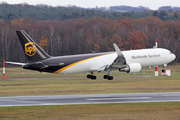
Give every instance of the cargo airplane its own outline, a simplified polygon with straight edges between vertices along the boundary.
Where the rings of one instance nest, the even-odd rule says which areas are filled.
[[[19,30],[21,31],[16,31],[18,37],[21,43],[23,49],[29,63],[7,62],[5,63],[20,65],[25,69],[31,70],[35,70],[41,72],[57,73],[61,74],[80,73],[86,72],[88,73],[87,78],[94,80],[96,79],[96,76],[92,73],[97,72],[105,72],[104,79],[113,80],[113,76],[110,75],[111,71],[117,69],[121,72],[133,73],[141,71],[142,67],[158,66],[163,65],[162,73],[163,72],[165,72],[165,68],[167,64],[174,60],[177,57],[167,49],[159,48],[143,49],[135,50],[121,51],[115,43],[113,44],[115,51],[113,52],[92,53],[86,54],[70,55],[53,57],[47,54],[24,30]]]

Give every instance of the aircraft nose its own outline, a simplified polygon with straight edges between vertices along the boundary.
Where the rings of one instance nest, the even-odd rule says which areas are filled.
[[[171,57],[173,61],[176,57],[175,54],[172,54]]]

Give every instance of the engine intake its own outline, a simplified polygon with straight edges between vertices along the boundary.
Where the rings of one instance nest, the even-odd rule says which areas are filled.
[[[119,71],[123,72],[132,73],[140,72],[142,68],[140,64],[138,63],[133,63],[129,64],[126,66],[122,68],[119,68]]]

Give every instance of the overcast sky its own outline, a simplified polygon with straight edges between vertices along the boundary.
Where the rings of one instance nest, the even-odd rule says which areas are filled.
[[[13,4],[24,3],[24,2],[29,4],[34,5],[41,3],[48,5],[56,6],[60,6],[75,5],[79,7],[92,8],[97,7],[95,6],[102,7],[106,7],[122,5],[126,5],[136,7],[141,6],[148,7],[153,10],[157,10],[159,7],[164,6],[180,7],[180,0],[1,0],[1,2],[5,1],[6,2],[9,4]]]

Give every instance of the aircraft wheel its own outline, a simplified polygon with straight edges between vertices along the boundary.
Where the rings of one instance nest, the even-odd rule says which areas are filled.
[[[87,74],[87,77],[88,79],[92,77],[93,76],[89,74],[88,76]]]
[[[96,80],[96,76],[92,76],[91,78],[92,80]]]
[[[162,73],[165,73],[166,71],[166,67],[164,66],[163,65]]]
[[[167,71],[164,69],[162,69],[162,73],[165,73]]]
[[[108,79],[109,80],[113,80],[113,76],[109,76]]]
[[[103,77],[104,79],[113,80],[113,76],[105,75]]]
[[[108,75],[104,75],[103,77],[104,79],[108,79],[109,76]]]

